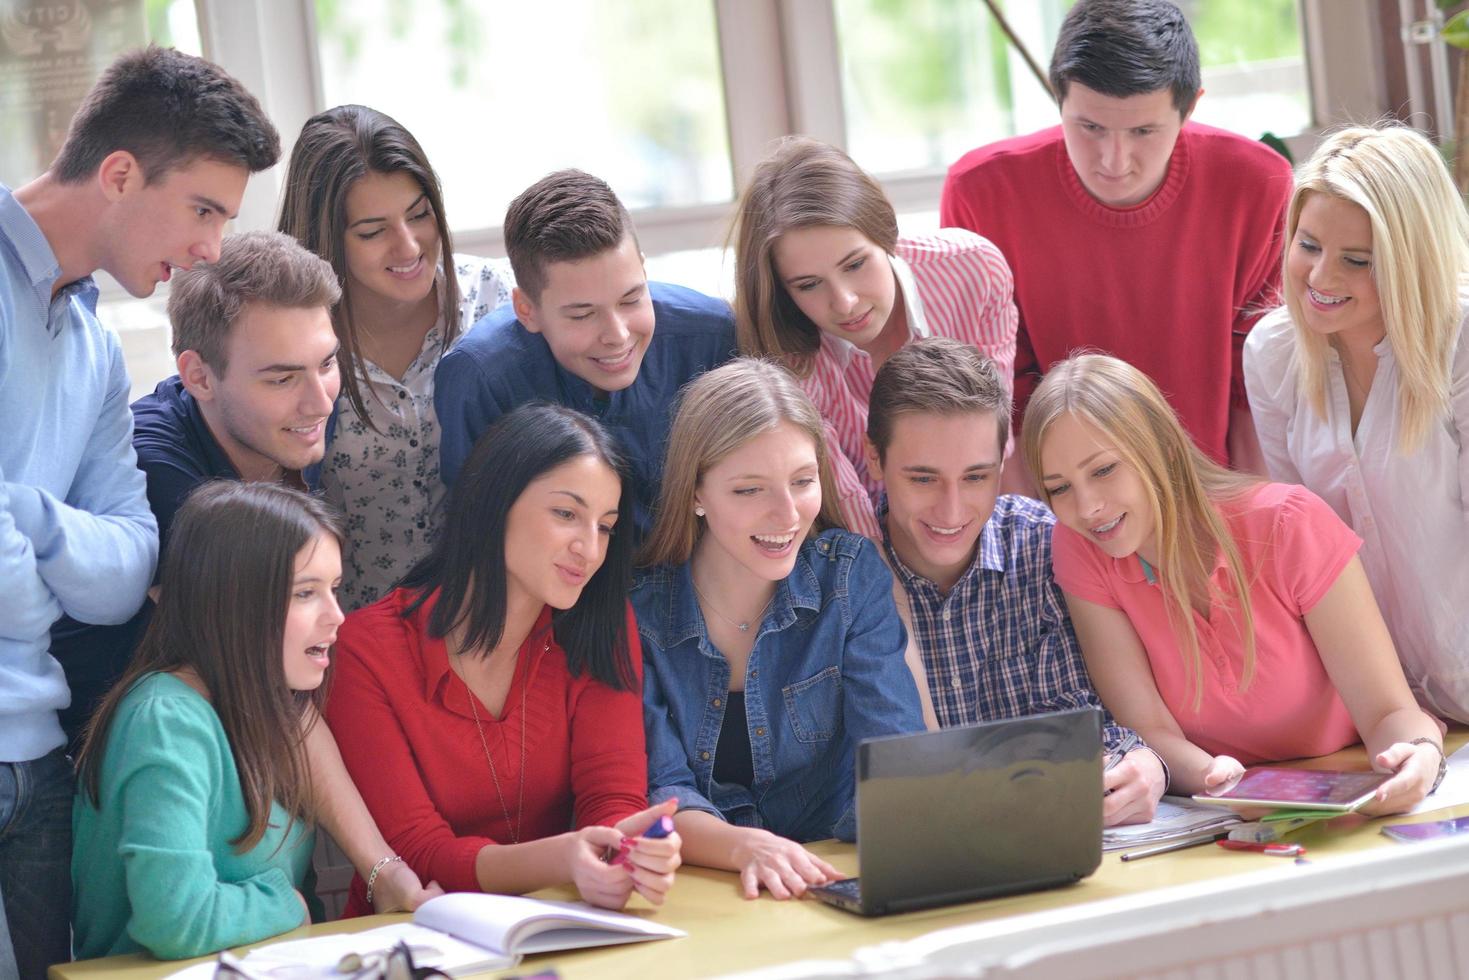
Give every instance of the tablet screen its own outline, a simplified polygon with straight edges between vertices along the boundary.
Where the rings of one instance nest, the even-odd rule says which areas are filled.
[[[1286,807],[1336,809],[1351,809],[1365,801],[1375,789],[1391,777],[1391,773],[1361,772],[1347,772],[1259,767],[1247,770],[1240,782],[1232,790],[1218,796],[1197,795],[1196,799],[1219,803],[1253,803]]]

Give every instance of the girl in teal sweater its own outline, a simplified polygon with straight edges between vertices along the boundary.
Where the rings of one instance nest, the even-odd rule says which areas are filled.
[[[177,515],[164,561],[157,611],[130,668],[103,702],[88,729],[78,763],[80,792],[74,808],[74,942],[79,958],[147,950],[162,958],[192,957],[278,935],[307,921],[307,905],[298,889],[311,856],[314,822],[361,844],[361,863],[376,864],[378,890],[402,908],[414,906],[428,894],[404,864],[393,859],[353,789],[318,711],[336,631],[343,618],[333,594],[341,575],[339,521],[322,503],[295,491],[269,484],[215,483],[196,490]]]

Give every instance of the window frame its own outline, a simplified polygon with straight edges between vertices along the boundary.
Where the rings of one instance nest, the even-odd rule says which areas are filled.
[[[735,193],[775,139],[795,131],[845,147],[847,140],[834,0],[709,0],[714,4]],[[195,0],[204,54],[226,68],[256,94],[283,135],[283,162],[252,180],[237,223],[240,228],[273,228],[287,159],[296,133],[311,115],[325,107],[313,0]],[[1388,111],[1382,53],[1385,40],[1379,36],[1373,0],[1301,0],[1302,34],[1315,126],[1284,138],[1299,159],[1314,146],[1324,120],[1375,118]],[[633,213],[645,253],[650,255],[721,245],[726,239],[734,201],[693,206],[639,209]],[[899,212],[936,209],[944,175],[943,167],[877,176]],[[503,255],[503,236],[499,228],[454,228],[457,245],[468,252]]]

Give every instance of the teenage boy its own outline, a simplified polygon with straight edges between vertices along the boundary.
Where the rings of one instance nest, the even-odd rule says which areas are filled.
[[[1291,188],[1290,164],[1266,145],[1188,120],[1201,94],[1198,46],[1182,13],[1168,0],[1079,0],[1061,26],[1049,73],[1061,116],[1060,126],[975,149],[951,166],[942,194],[941,223],[975,230],[997,244],[1012,267],[1019,313],[1014,392],[1020,413],[1048,365],[1081,347],[1099,348],[1129,361],[1158,381],[1198,445],[1215,460],[1258,468],[1259,458],[1242,382],[1241,355],[1244,337],[1259,314],[1277,303],[1284,210]]]
[[[647,530],[660,485],[664,448],[677,392],[688,380],[728,360],[736,350],[732,313],[726,303],[683,287],[648,281],[630,217],[608,184],[579,170],[563,170],[539,180],[511,203],[504,224],[506,247],[517,282],[510,304],[484,317],[442,360],[435,374],[435,405],[441,426],[441,469],[445,483],[452,485],[476,438],[501,415],[532,399],[558,402],[597,418],[620,442],[631,466],[635,521],[639,535]]]
[[[903,591],[941,728],[1098,704],[1062,596],[1051,572],[1052,512],[1030,497],[997,494],[1010,414],[1010,399],[993,364],[971,346],[944,337],[916,341],[893,355],[877,372],[870,397],[866,448],[869,471],[884,482],[887,498],[879,510],[886,556]],[[1129,752],[1131,732],[1107,718],[1103,735],[1108,753],[1124,752],[1120,762],[1104,772],[1106,825],[1150,821],[1168,778],[1160,757],[1139,743]]]
[[[163,548],[176,510],[198,485],[212,479],[279,481],[314,491],[326,443],[327,425],[340,385],[330,311],[341,295],[332,267],[285,234],[253,232],[225,237],[217,261],[176,274],[167,307],[178,372],[132,404],[134,446]],[[61,719],[69,737],[76,740],[96,704],[125,669],[150,617],[153,604],[148,603],[122,626],[87,626],[65,619],[53,629],[52,652],[66,669],[73,700]]]
[[[130,387],[117,338],[97,323],[94,271],[104,269],[134,296],[146,297],[175,270],[217,257],[223,226],[237,211],[249,173],[271,166],[279,155],[279,137],[254,98],[220,69],[200,59],[155,47],[123,56],[107,69],[84,100],[51,169],[13,192],[0,185],[0,416],[6,431],[0,442],[0,893],[4,899],[0,931],[8,936],[14,962],[0,962],[0,975],[42,977],[48,964],[69,959],[71,774],[57,713],[70,699],[62,668],[50,654],[49,628],[63,613],[90,623],[122,623],[137,610],[152,579],[158,539],[131,443]]]

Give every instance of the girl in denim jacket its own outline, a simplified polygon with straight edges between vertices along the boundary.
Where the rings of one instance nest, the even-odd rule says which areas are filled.
[[[742,357],[702,376],[686,388],[672,429],[655,525],[643,553],[644,572],[632,594],[644,651],[644,705],[651,801],[679,800],[677,820],[685,862],[740,872],[745,897],[755,898],[762,886],[783,899],[841,875],[799,844],[835,836],[851,840],[855,832],[853,758],[862,738],[921,730],[923,726],[917,690],[904,660],[906,634],[893,603],[890,574],[872,542],[840,527],[821,419],[789,373],[773,363]]]

